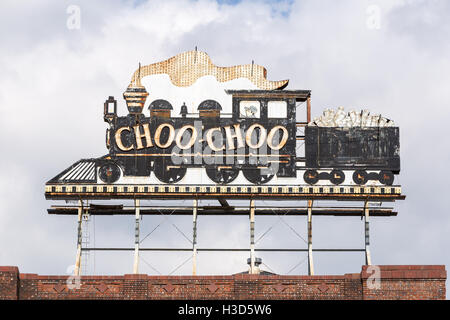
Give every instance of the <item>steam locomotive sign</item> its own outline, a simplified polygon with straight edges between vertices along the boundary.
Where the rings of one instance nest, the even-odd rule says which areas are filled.
[[[106,132],[106,146],[109,152],[101,158],[80,160],[48,182],[47,186],[86,184],[88,189],[89,185],[138,185],[142,187],[152,185],[245,186],[271,185],[298,188],[302,186],[343,186],[347,188],[371,186],[379,188],[393,185],[395,175],[400,172],[399,142],[399,128],[390,120],[377,115],[370,115],[367,110],[344,112],[341,107],[336,111],[326,109],[323,116],[310,120],[310,102],[311,92],[307,90],[283,90],[288,81],[267,81],[265,68],[254,65],[220,68],[213,65],[205,53],[194,51],[184,53],[162,62],[142,67],[136,71],[124,95],[128,110],[128,115],[118,116],[117,101],[111,96],[104,102],[104,120],[108,125]],[[212,75],[220,83],[239,78],[247,78],[258,88],[241,90],[231,89],[224,90],[224,96],[229,98],[225,104],[214,97],[208,97],[196,105],[174,105],[170,99],[152,99],[144,111],[144,106],[149,94],[141,82],[142,77],[163,73],[168,74],[173,84],[180,87],[188,87],[201,77]],[[298,122],[297,106],[307,102],[307,121]],[[304,143],[304,154],[298,154],[299,149]]]

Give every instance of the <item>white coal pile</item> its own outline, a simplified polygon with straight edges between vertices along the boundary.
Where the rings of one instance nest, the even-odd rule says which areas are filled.
[[[344,110],[344,107],[340,107],[336,110],[330,109],[325,109],[322,116],[316,118],[308,124],[309,126],[330,127],[348,127],[346,128],[355,127],[393,127],[395,123],[391,120],[383,117],[379,114],[373,114],[372,116],[368,110],[363,110],[359,112],[352,110],[346,113]]]

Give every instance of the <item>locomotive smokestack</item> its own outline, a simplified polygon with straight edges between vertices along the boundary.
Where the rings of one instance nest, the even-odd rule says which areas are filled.
[[[127,88],[123,95],[123,96],[126,101],[127,107],[130,114],[141,114],[148,94],[144,86],[135,86],[131,85],[127,87]]]
[[[144,86],[139,83],[132,82],[127,88],[123,95],[123,96],[126,101],[127,107],[130,114],[141,114],[148,94]],[[141,65],[139,62],[138,75],[138,79],[140,79],[141,69]]]

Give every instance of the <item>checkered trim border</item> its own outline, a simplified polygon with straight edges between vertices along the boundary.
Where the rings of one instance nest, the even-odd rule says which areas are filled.
[[[81,185],[64,185],[56,184],[54,185],[46,185],[45,189],[45,193],[54,195],[63,194],[77,195],[78,194],[90,194],[88,195],[105,194],[136,195],[143,194],[184,194],[188,195],[197,194],[230,194],[249,195],[258,194],[281,195],[324,194],[340,194],[365,195],[369,194],[384,195],[401,195],[401,186],[210,186],[176,185],[96,185],[89,184]]]

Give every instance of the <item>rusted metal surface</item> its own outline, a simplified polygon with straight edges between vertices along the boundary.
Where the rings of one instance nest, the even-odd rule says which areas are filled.
[[[364,215],[364,209],[353,207],[330,207],[314,207],[312,210],[312,215],[319,216],[355,216],[360,217]],[[204,207],[198,207],[196,215],[207,215],[211,216],[232,215],[249,215],[249,209],[240,207],[217,207],[208,206]],[[159,207],[144,207],[140,208],[140,215],[193,215],[193,208],[187,207],[169,207],[165,206]],[[307,208],[269,207],[255,208],[255,215],[261,215],[265,216],[276,215],[290,216],[307,215]],[[87,209],[90,215],[135,215],[135,209],[120,206],[99,206],[92,203]],[[77,208],[69,206],[53,206],[46,211],[50,214],[63,215],[77,215]],[[369,216],[396,216],[398,213],[389,207],[378,207],[376,208],[369,208]]]
[[[197,224],[198,204],[198,200],[194,198],[193,203],[192,213],[193,217],[193,224],[192,245],[192,266],[193,270],[192,274],[195,275],[197,274]]]
[[[84,208],[83,207],[83,201],[79,199],[78,203],[79,202],[77,209],[78,222],[77,235],[77,249],[75,266],[74,275],[78,277],[81,273],[81,260],[82,254],[81,256],[82,248],[82,217]]]
[[[232,183],[241,169],[253,184],[267,183],[275,174],[279,177],[296,177],[295,158],[296,136],[296,116],[295,103],[297,99],[302,100],[310,94],[308,90],[284,91],[249,90],[247,91],[228,91],[232,96],[232,118],[220,118],[209,113],[220,112],[221,107],[219,103],[213,100],[204,100],[197,108],[202,112],[208,112],[207,117],[179,117],[169,118],[161,113],[169,112],[172,108],[170,102],[160,99],[153,101],[150,105],[151,111],[158,110],[159,114],[153,113],[149,118],[141,114],[130,114],[124,117],[105,115],[105,119],[110,125],[107,135],[109,154],[98,160],[98,167],[105,167],[108,172],[119,171],[123,172],[123,176],[150,176],[152,171],[162,183],[174,183],[180,181],[186,173],[187,168],[203,167],[212,181],[219,184]],[[240,104],[246,102],[251,102],[244,99],[256,99],[259,106],[257,118],[241,115]],[[281,118],[268,117],[268,104],[273,101],[284,102],[287,114]],[[261,173],[261,168],[269,169],[273,167],[275,171],[265,176]],[[221,172],[218,167],[228,164],[229,168]],[[99,177],[105,182],[115,182],[110,179],[106,181]],[[242,157],[244,162],[238,161]]]
[[[45,195],[47,200],[68,200],[79,199],[79,198],[96,200],[121,199],[129,199],[134,197],[138,197],[142,199],[192,199],[196,198],[215,199],[219,196],[229,199],[231,196],[224,194],[207,194],[195,195],[179,194],[175,193],[171,194],[163,193],[146,193],[138,195],[126,194],[109,194],[105,193],[101,194],[92,194],[88,193],[84,194],[54,194],[50,193]],[[326,194],[320,195],[316,194],[288,195],[280,195],[266,194],[249,195],[234,195],[232,199],[251,199],[249,198],[264,200],[264,199],[279,200],[305,200],[309,199],[320,200],[360,200],[368,199],[371,201],[388,201],[403,200],[407,197],[403,195],[381,195],[345,194]]]
[[[150,103],[151,117],[132,112],[126,116],[116,116],[116,102],[111,96],[105,103],[105,120],[110,126],[107,131],[106,144],[110,154],[97,159],[81,160],[47,183],[79,183],[94,182],[115,183],[122,177],[149,177],[152,173],[164,184],[173,184],[182,180],[190,168],[204,168],[209,179],[218,185],[227,185],[234,181],[241,171],[249,182],[256,185],[266,184],[274,178],[297,178],[297,171],[304,169],[303,180],[295,183],[315,185],[323,179],[340,186],[345,180],[345,173],[340,168],[353,170],[353,181],[358,185],[364,185],[370,181],[378,181],[383,185],[393,185],[394,175],[400,171],[399,144],[399,128],[333,128],[311,127],[296,121],[296,101],[308,101],[307,118],[310,113],[310,90],[226,90],[232,97],[232,117],[218,117],[222,107],[215,100],[204,100],[197,108],[202,112],[207,112],[209,116],[191,117],[170,117],[171,103],[160,98]],[[298,165],[296,156],[297,140],[305,140],[305,164]],[[275,109],[284,109],[282,117],[269,116],[271,103],[275,103]],[[305,125],[305,134],[297,136],[297,126]],[[375,172],[368,172],[364,170],[378,170]]]
[[[227,93],[234,96],[232,97],[250,99],[248,98],[257,99],[267,99],[271,98],[278,99],[295,99],[296,102],[302,102],[307,101],[311,94],[311,90],[226,90]]]
[[[308,96],[307,101],[307,123],[310,123],[311,121],[311,98],[312,97]]]
[[[369,207],[368,202],[367,200],[364,204],[364,215],[365,243],[365,257],[366,265],[371,265],[372,263],[370,249],[370,242],[369,223]]]
[[[355,168],[367,170],[374,169],[383,170],[387,170],[397,173],[400,171],[400,158],[399,151],[400,147],[399,138],[399,128],[395,127],[381,128],[382,127],[368,128],[344,128],[314,127],[308,126],[305,131],[306,141],[306,166],[310,168]]]
[[[117,116],[117,101],[110,96],[104,105],[104,119],[109,125],[106,136],[107,155],[96,159],[85,159],[77,162],[46,183],[46,199],[197,199],[201,198],[210,199],[333,200],[372,200],[392,201],[404,199],[399,186],[393,186],[394,176],[400,169],[399,144],[399,129],[395,127],[384,128],[332,128],[312,127],[308,125],[311,117],[311,90],[278,90],[285,84],[267,82],[264,70],[252,63],[250,76],[246,67],[218,68],[211,64],[209,57],[201,52],[194,51],[183,53],[165,61],[140,68],[134,74],[130,85],[124,95],[129,111],[126,116]],[[150,103],[150,116],[143,115],[142,109],[148,94],[140,82],[142,77],[152,74],[167,73],[177,85],[188,86],[206,72],[226,81],[236,76],[247,77],[259,85],[260,90],[225,90],[232,98],[231,113],[224,117],[219,116],[222,106],[216,101],[210,99],[202,101],[197,109],[203,114],[187,118],[187,107],[184,103],[181,116],[171,116],[170,111],[174,109],[169,101],[158,99]],[[297,102],[306,102],[306,122],[297,122]],[[200,174],[198,180],[187,182],[195,185],[181,185],[198,172],[198,168],[203,168],[210,181]],[[305,157],[297,157],[297,140],[305,139]],[[231,184],[241,173],[245,180],[237,185]],[[298,126],[305,126],[305,135],[297,136]],[[271,181],[277,181],[271,185],[263,187]],[[155,176],[161,183],[155,185]]]
[[[300,248],[255,248],[255,252],[308,252],[308,249]],[[247,248],[198,248],[197,251],[202,252],[248,252],[251,250]],[[317,249],[312,249],[313,252],[364,252],[366,249],[354,248],[321,248]],[[83,248],[83,251],[130,251],[134,250],[133,248],[119,247],[91,247],[89,248]],[[141,248],[140,251],[168,251],[166,252],[175,251],[191,251],[191,248],[161,247],[154,247],[152,248]]]
[[[401,193],[401,188],[398,186],[384,187],[365,187],[343,186],[336,187],[320,186],[313,187],[259,186],[223,186],[219,187],[213,186],[167,186],[95,185],[73,186],[55,185],[53,186],[47,186],[45,195],[47,199],[62,200],[83,198],[84,199],[121,199],[125,198],[158,199],[193,199],[197,198],[214,199],[222,198],[229,199],[257,199],[288,200],[301,199],[360,200],[368,199],[374,201],[378,200],[387,201],[402,200],[406,198]]]
[[[313,253],[312,244],[312,214],[313,200],[308,200],[307,217],[307,227],[308,243],[307,241],[308,247],[308,275],[312,276],[313,274],[314,276],[314,265],[312,251]]]
[[[250,200],[249,217],[250,223],[250,269],[249,274],[254,274],[258,273],[256,266],[255,245],[255,202],[252,198],[252,200]]]
[[[140,237],[140,201],[139,199],[135,199],[134,204],[135,202],[135,245],[134,256],[133,273],[138,275],[139,271],[139,257]]]

